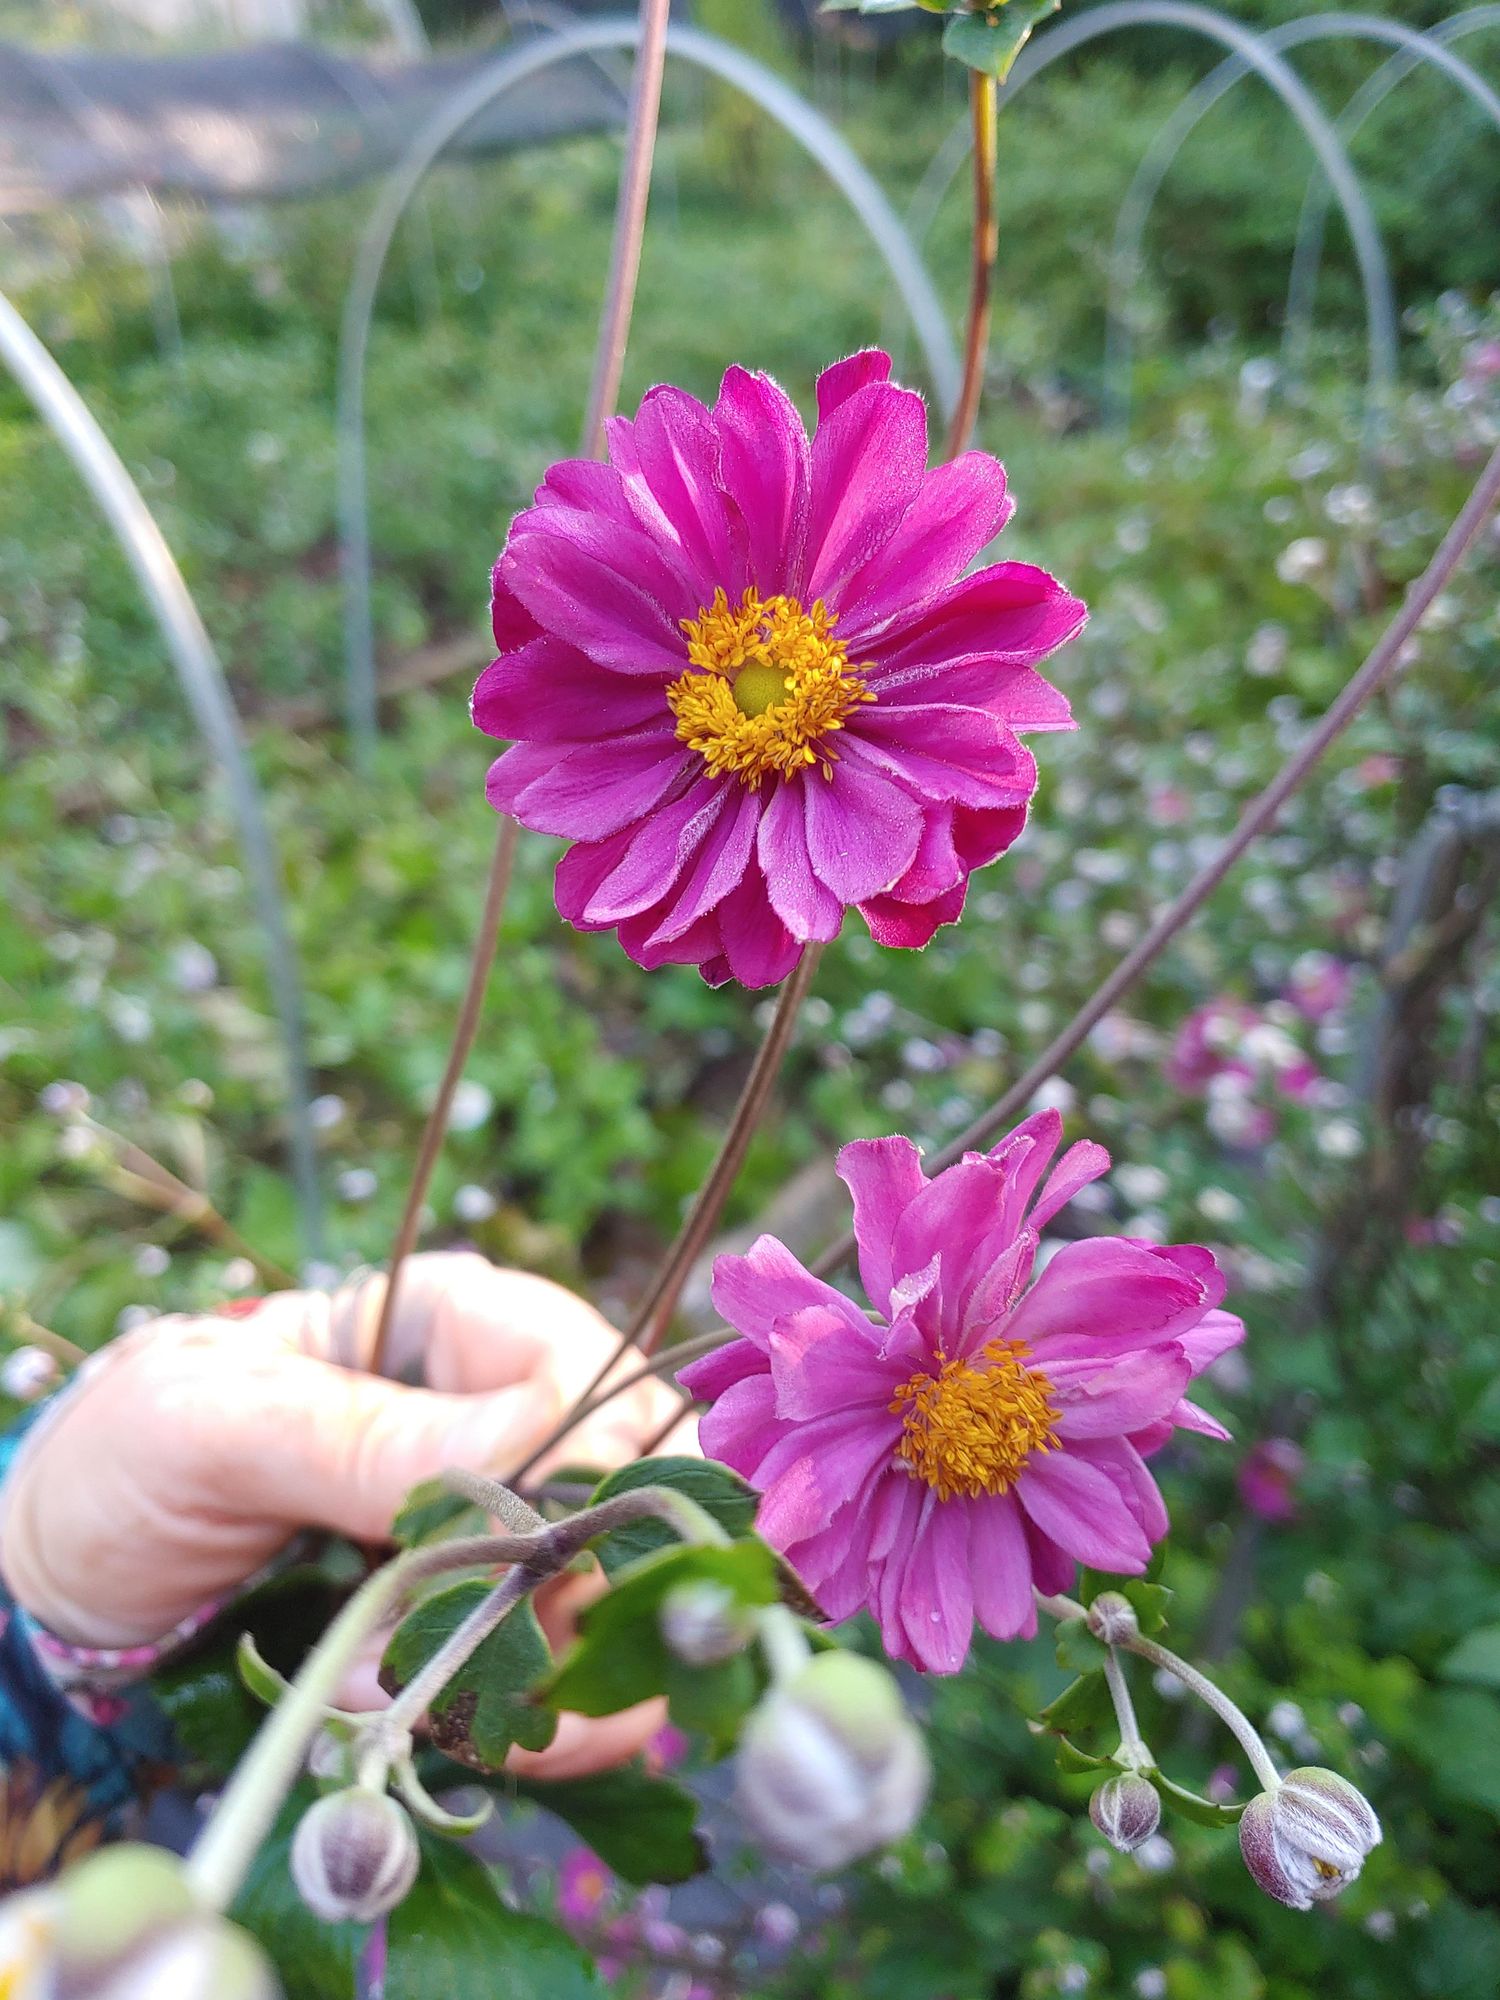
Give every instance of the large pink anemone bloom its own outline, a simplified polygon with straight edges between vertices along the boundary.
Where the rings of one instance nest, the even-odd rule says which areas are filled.
[[[1091,1141],[1072,1145],[1043,1183],[1063,1128],[1049,1111],[1026,1120],[988,1155],[973,1153],[928,1181],[915,1145],[901,1137],[855,1142],[841,1151],[838,1171],[852,1192],[861,1277],[877,1318],[813,1276],[771,1236],[715,1264],[713,1301],[741,1338],[681,1371],[684,1385],[712,1406],[701,1419],[701,1445],[763,1491],[758,1529],[788,1556],[835,1622],[865,1607],[877,1618],[888,1653],[926,1670],[953,1673],[965,1660],[975,1621],[1002,1640],[1035,1632],[1034,1585],[1046,1594],[1068,1589],[1079,1562],[1124,1575],[1143,1571],[1169,1520],[1145,1459],[1181,1427],[1223,1439],[1224,1428],[1183,1396],[1190,1379],[1244,1336],[1241,1320],[1218,1309],[1225,1281],[1208,1249],[1101,1236],[1063,1245],[1032,1283],[1040,1230],[1081,1187],[1109,1169],[1109,1154]]]
[[[923,400],[889,381],[889,357],[870,350],[831,366],[817,382],[819,421],[811,442],[788,396],[768,377],[731,367],[711,410],[672,386],[651,389],[634,419],[609,424],[609,464],[574,459],[555,465],[513,526],[494,573],[494,629],[501,656],[479,677],[471,707],[478,728],[514,743],[489,770],[488,798],[530,828],[574,841],[557,869],[557,907],[580,930],[615,929],[639,964],[696,963],[710,983],[774,984],[792,970],[808,942],[833,938],[852,904],[882,944],[918,947],[961,912],[969,873],[1002,854],[1022,829],[1037,773],[1016,732],[1071,727],[1067,702],[1036,670],[1036,663],[1080,629],[1085,608],[1041,568],[1006,561],[963,575],[1011,514],[1003,467],[977,450],[929,471]]]

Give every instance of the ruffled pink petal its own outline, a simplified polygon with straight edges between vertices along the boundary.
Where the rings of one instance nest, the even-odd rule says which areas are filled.
[[[786,1549],[820,1531],[877,1467],[888,1460],[890,1448],[889,1422],[866,1410],[853,1413],[838,1413],[797,1424],[768,1451],[758,1466],[745,1474],[764,1494],[757,1513],[756,1530],[777,1549]]]
[[[966,880],[948,891],[923,901],[904,902],[895,893],[867,899],[857,906],[875,942],[887,948],[923,949],[939,927],[959,921],[968,890]]]
[[[769,1373],[748,1374],[728,1387],[699,1420],[699,1443],[705,1455],[719,1460],[748,1479],[752,1477],[776,1443],[785,1437],[789,1427],[779,1422],[774,1415],[774,1388]]]
[[[926,473],[913,502],[887,545],[845,582],[839,598],[840,636],[855,646],[861,637],[959,579],[975,557],[1000,532],[1013,510],[1002,465],[984,452],[971,451]]]
[[[697,578],[700,603],[711,604],[715,589],[722,587],[735,603],[749,580],[742,523],[720,486],[720,433],[712,416],[694,397],[664,384],[646,393],[633,424],[633,445],[640,478],[670,524]]]
[[[877,381],[857,390],[819,423],[812,444],[811,485],[805,563],[807,599],[825,599],[837,610],[843,580],[885,546],[917,494],[923,477],[927,448],[925,407],[916,393]]]
[[[1048,1179],[1030,1215],[1031,1226],[1039,1230],[1082,1188],[1109,1171],[1112,1159],[1105,1148],[1093,1141],[1079,1141],[1069,1148]]]
[[[1000,1170],[985,1156],[970,1153],[935,1177],[905,1209],[896,1228],[891,1249],[891,1266],[896,1279],[920,1270],[934,1258],[940,1259],[940,1296],[925,1299],[915,1315],[925,1334],[943,1339],[945,1346],[959,1339],[969,1296],[994,1259],[987,1250],[999,1212],[1004,1183]]]
[[[1078,1561],[1061,1549],[1028,1518],[1023,1513],[1022,1518],[1032,1565],[1033,1581],[1036,1589],[1047,1595],[1072,1592],[1077,1576]]]
[[[671,736],[654,727],[634,735],[587,743],[517,742],[490,767],[485,788],[490,804],[537,832],[595,842],[647,817],[685,770],[684,750]]]
[[[853,394],[871,384],[888,381],[891,370],[890,356],[882,350],[872,348],[858,351],[821,371],[817,379],[816,396],[819,421],[825,421]]]
[[[1019,1304],[1005,1327],[1006,1336],[1024,1341],[1044,1369],[1049,1358],[1106,1357],[1132,1349],[1167,1342],[1198,1320],[1202,1312],[1202,1290],[1196,1280],[1147,1248],[1116,1238],[1095,1238],[1063,1245]]]
[[[801,779],[807,850],[813,872],[826,887],[848,905],[885,890],[905,872],[915,854],[922,830],[921,808],[898,786],[859,763],[846,761],[836,766],[831,781],[816,771]]]
[[[752,793],[740,788],[703,839],[697,855],[672,896],[658,906],[659,921],[647,941],[648,946],[666,945],[687,935],[742,881],[753,850],[760,816],[759,803]]]
[[[604,667],[624,674],[674,676],[685,670],[688,656],[680,621],[699,610],[696,586],[685,582],[663,558],[662,544],[645,531],[560,506],[532,511],[540,520],[528,533],[513,532],[499,567],[504,584],[545,628],[562,635]]]
[[[808,851],[805,810],[800,783],[777,783],[770,794],[759,821],[757,853],[772,906],[790,933],[803,940],[831,940],[841,929],[845,905],[815,874]]]
[[[1183,1398],[1174,1407],[1167,1419],[1174,1428],[1186,1429],[1221,1442],[1230,1441],[1233,1434],[1208,1412],[1187,1398]]]
[[[744,1255],[726,1254],[715,1259],[710,1294],[715,1309],[729,1326],[769,1357],[771,1333],[777,1321],[811,1306],[843,1314],[855,1320],[862,1319],[857,1307],[834,1288],[811,1274],[782,1242],[769,1235],[761,1235]],[[682,1379],[698,1394],[696,1383],[687,1381],[690,1370],[685,1370]]]
[[[990,1156],[1004,1171],[1007,1185],[1004,1219],[1014,1233],[1019,1230],[1046,1169],[1062,1140],[1064,1123],[1056,1109],[1047,1109],[1026,1118],[991,1149]]]
[[[521,647],[542,635],[542,628],[503,581],[499,561],[492,568],[492,630],[497,649],[502,652]]]
[[[874,1414],[884,1419],[892,1451],[901,1436],[902,1420],[888,1408],[909,1372],[897,1358],[883,1356],[877,1330],[864,1318],[816,1304],[781,1317],[774,1324],[770,1338],[772,1377],[777,1391],[777,1414],[787,1421],[804,1421],[836,1412]]]
[[[715,913],[725,962],[731,976],[743,987],[754,989],[778,984],[788,976],[800,959],[805,946],[787,928],[771,906],[765,883],[757,866],[750,867],[744,880],[718,907]]]
[[[927,1185],[918,1148],[907,1137],[893,1137],[852,1141],[839,1150],[835,1170],[851,1193],[861,1281],[875,1309],[889,1315],[892,1278],[891,1250],[900,1218]]]
[[[755,1374],[769,1374],[769,1361],[765,1352],[751,1340],[743,1338],[728,1341],[723,1346],[680,1370],[675,1379],[697,1400],[714,1404],[732,1385]]]
[[[975,1255],[971,1267],[981,1273],[960,1304],[961,1330],[951,1349],[955,1356],[966,1359],[999,1334],[1009,1313],[1029,1281],[1038,1246],[1036,1234],[1028,1228],[1007,1245],[1004,1240],[1006,1232],[1004,1224],[991,1233]]]
[[[943,1503],[930,1489],[913,1541],[905,1556],[900,1586],[900,1615],[908,1644],[904,1657],[924,1670],[942,1674],[958,1672],[968,1654],[974,1628],[974,1569],[970,1545],[970,1503],[961,1497]]]
[[[1059,1412],[1054,1428],[1063,1440],[1123,1436],[1166,1417],[1178,1401],[1190,1376],[1189,1363],[1176,1343],[1129,1354],[1101,1364],[1088,1360],[1061,1361],[1044,1370]]]
[[[1245,1337],[1245,1324],[1237,1315],[1216,1308],[1208,1311],[1197,1325],[1181,1333],[1178,1337],[1196,1377],[1226,1352],[1241,1344]]]
[[[1033,1454],[1024,1467],[1014,1489],[1021,1506],[1051,1540],[1079,1561],[1116,1573],[1139,1574],[1150,1561],[1151,1542],[1109,1474],[1072,1449]]]
[[[1038,1625],[1033,1589],[1033,1564],[1023,1516],[1012,1492],[977,1497],[969,1502],[970,1551],[975,1613],[984,1630],[999,1641],[1033,1637]]]
[[[582,725],[601,734],[628,733],[657,718],[670,735],[673,721],[661,689],[641,680],[605,673],[584,655],[546,635],[500,657],[483,670],[474,687],[470,707],[474,725],[491,736],[511,740],[578,740]]]
[[[888,777],[924,799],[990,810],[1027,805],[1036,788],[1036,763],[1004,724],[978,710],[935,711],[930,708],[910,712],[928,719],[940,712],[975,719],[964,732],[972,747],[961,751],[956,727],[951,733],[921,726],[902,736],[899,713],[862,710],[840,741],[842,768],[859,767]]]
[[[1077,1440],[1067,1448],[1071,1456],[1107,1476],[1151,1543],[1159,1542],[1169,1531],[1170,1521],[1158,1487],[1139,1452],[1130,1440],[1123,1438]]]
[[[662,905],[738,790],[722,781],[699,779],[676,799],[670,799],[623,836],[623,850],[616,850],[615,865],[595,883],[582,911],[587,925],[606,926]],[[559,907],[572,921],[569,910],[563,908],[563,869],[560,864],[558,879]]]
[[[750,578],[762,593],[802,595],[803,550],[811,479],[810,447],[800,416],[783,390],[767,376],[732,367],[726,371],[713,413],[721,444],[721,482],[743,519]]]
[[[1008,562],[989,565],[914,609],[910,620],[885,631],[874,649],[880,670],[876,685],[894,690],[903,674],[921,675],[940,663],[982,658],[999,667],[1028,668],[1075,636],[1086,620],[1086,607],[1066,591],[1048,572],[1030,564]],[[1048,719],[1027,720],[1023,727],[1067,726],[1066,703],[1060,719],[1056,709],[1062,698],[1052,691]]]

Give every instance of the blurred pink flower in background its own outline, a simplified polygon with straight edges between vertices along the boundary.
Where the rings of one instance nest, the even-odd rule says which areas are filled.
[[[569,1850],[560,1863],[557,1887],[557,1907],[559,1916],[571,1930],[590,1930],[595,1926],[603,1908],[610,1898],[616,1880],[611,1870],[587,1847],[578,1847]]]
[[[713,1303],[743,1337],[682,1371],[683,1385],[712,1405],[700,1424],[701,1443],[763,1491],[757,1529],[786,1553],[835,1622],[869,1608],[891,1656],[945,1674],[962,1666],[976,1621],[999,1639],[1035,1632],[1034,1592],[1068,1589],[1079,1562],[1117,1573],[1140,1574],[1169,1520],[1145,1460],[1181,1426],[1223,1439],[1223,1427],[1183,1396],[1190,1379],[1244,1336],[1241,1321],[1219,1309],[1225,1282],[1208,1249],[1102,1237],[1063,1244],[1032,1284],[1042,1226],[1111,1164],[1102,1146],[1080,1141],[1047,1173],[1062,1136],[1062,1117],[1053,1110],[1030,1117],[987,1155],[972,1153],[928,1181],[916,1146],[900,1137],[851,1143],[839,1155],[839,1172],[852,1192],[861,1279],[879,1320],[812,1275],[771,1236],[715,1264]]]
[[[1327,953],[1312,951],[1302,955],[1292,965],[1285,996],[1309,1021],[1320,1022],[1341,1011],[1346,1007],[1354,986],[1355,974],[1353,967]]]
[[[494,573],[493,625],[500,656],[477,681],[471,709],[477,727],[514,744],[489,770],[489,800],[528,827],[575,842],[557,868],[558,910],[580,930],[617,929],[622,946],[640,965],[696,964],[710,983],[774,984],[792,971],[808,942],[833,938],[853,905],[882,945],[919,947],[962,912],[969,874],[1004,853],[1023,827],[1037,772],[1016,731],[1070,728],[1069,704],[1035,667],[1081,628],[1086,609],[1041,568],[1008,561],[963,574],[1011,515],[1003,467],[978,450],[927,471],[926,410],[919,395],[889,382],[889,356],[866,350],[823,371],[814,438],[771,378],[731,367],[711,409],[671,386],[651,389],[635,418],[610,421],[608,465],[579,459],[556,464],[514,523]]]
[[[1304,1467],[1304,1454],[1296,1442],[1284,1437],[1275,1437],[1258,1441],[1240,1464],[1236,1476],[1238,1492],[1243,1505],[1266,1522],[1283,1523],[1294,1518],[1297,1512],[1296,1488]]]
[[[1279,1021],[1269,1018],[1268,1013],[1232,996],[1222,996],[1190,1013],[1177,1032],[1164,1063],[1165,1078],[1174,1089],[1209,1100],[1208,1126],[1226,1145],[1261,1146],[1273,1138],[1278,1122],[1271,1098],[1305,1104],[1314,1100],[1324,1080],[1321,1072]]]

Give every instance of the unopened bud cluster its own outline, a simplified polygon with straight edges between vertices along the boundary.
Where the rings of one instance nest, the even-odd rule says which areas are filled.
[[[873,1663],[848,1652],[822,1653],[770,1692],[748,1721],[739,1750],[736,1800],[743,1819],[762,1846],[778,1859],[821,1871],[835,1870],[903,1835],[914,1824],[926,1800],[931,1770],[921,1737],[906,1711],[892,1675]]]
[[[719,1664],[742,1651],[755,1634],[754,1612],[742,1605],[728,1587],[708,1580],[681,1584],[666,1595],[660,1611],[660,1629],[668,1650],[686,1665],[701,1666]]]

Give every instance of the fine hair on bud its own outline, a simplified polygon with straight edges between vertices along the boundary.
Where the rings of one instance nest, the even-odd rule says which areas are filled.
[[[663,1641],[672,1655],[687,1665],[704,1666],[720,1663],[743,1651],[755,1633],[754,1616],[725,1585],[704,1579],[679,1585],[666,1594],[660,1610],[660,1628]]]
[[[835,1870],[903,1835],[915,1822],[926,1800],[931,1769],[921,1736],[906,1711],[893,1677],[877,1664],[849,1653],[828,1651],[773,1688],[749,1719],[740,1744],[735,1798],[744,1822],[761,1846],[774,1858],[819,1871]]]
[[[302,1816],[293,1839],[290,1869],[299,1895],[313,1913],[326,1922],[371,1922],[398,1906],[413,1886],[421,1863],[414,1823],[400,1804],[386,1794],[357,1785],[321,1798]]]
[[[1135,1609],[1121,1592],[1107,1591],[1096,1596],[1086,1611],[1086,1623],[1091,1633],[1105,1644],[1115,1645],[1126,1644],[1138,1637],[1139,1627]]]
[[[1360,1792],[1339,1774],[1314,1766],[1292,1770],[1274,1789],[1262,1793],[1248,1804],[1239,1824],[1241,1850],[1249,1872],[1262,1890],[1293,1909],[1304,1910],[1336,1896],[1357,1877],[1368,1854],[1383,1839],[1378,1817]]]
[[[1111,1777],[1098,1787],[1090,1799],[1089,1812],[1095,1828],[1118,1851],[1125,1853],[1134,1851],[1154,1835],[1160,1823],[1161,1801],[1155,1786],[1140,1773],[1130,1772]]]

